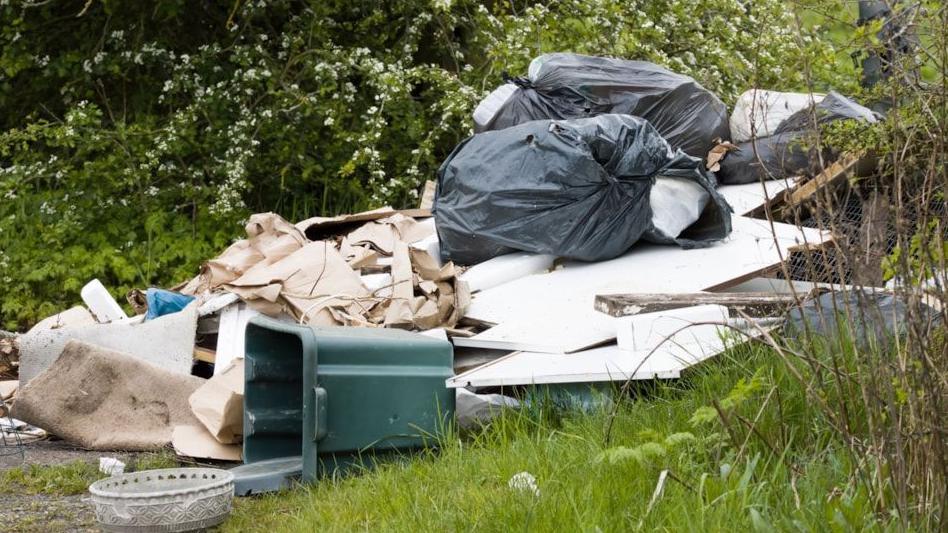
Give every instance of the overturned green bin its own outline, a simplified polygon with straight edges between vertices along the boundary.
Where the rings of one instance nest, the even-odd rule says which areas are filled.
[[[287,460],[301,456],[303,482],[315,481],[320,473],[364,455],[433,445],[454,417],[455,391],[446,388],[445,380],[453,375],[453,351],[448,341],[400,330],[345,327],[323,328],[300,325],[258,316],[250,320],[246,331],[244,429],[243,455],[246,464]]]

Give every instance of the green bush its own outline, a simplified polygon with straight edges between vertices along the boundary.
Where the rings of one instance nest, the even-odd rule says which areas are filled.
[[[254,211],[276,211],[290,219],[373,207],[415,204],[420,187],[456,143],[471,133],[470,113],[476,102],[501,81],[501,71],[522,74],[531,58],[546,51],[570,51],[651,60],[693,76],[728,102],[750,85],[789,89],[802,85],[801,52],[785,3],[776,0],[734,1],[633,0],[567,1],[532,4],[462,0],[189,2],[182,0],[128,2],[84,0],[30,3],[0,0],[0,326],[17,329],[76,302],[79,287],[94,276],[120,294],[132,287],[171,284],[191,276],[201,261],[213,256],[241,232],[240,222]],[[825,53],[817,43],[804,35],[806,55]]]

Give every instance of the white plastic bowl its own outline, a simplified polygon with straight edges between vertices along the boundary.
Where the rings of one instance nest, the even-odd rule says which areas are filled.
[[[180,532],[204,529],[222,523],[231,511],[234,493],[234,475],[226,470],[210,468],[172,468],[122,474],[95,482],[89,488],[98,522],[104,530],[118,532]]]

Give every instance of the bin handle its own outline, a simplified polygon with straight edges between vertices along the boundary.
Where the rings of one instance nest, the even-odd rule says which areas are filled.
[[[319,441],[326,437],[328,430],[328,425],[327,421],[328,415],[328,408],[327,403],[328,395],[324,388],[318,386],[313,388],[313,405],[315,410],[313,440],[314,442]]]

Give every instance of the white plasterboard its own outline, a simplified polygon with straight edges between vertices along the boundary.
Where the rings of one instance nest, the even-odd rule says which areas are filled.
[[[667,337],[674,335],[683,328],[687,328],[687,332],[696,332],[710,335],[714,338],[718,338],[719,332],[714,328],[688,327],[692,324],[707,323],[727,323],[729,318],[727,308],[720,305],[700,305],[615,318],[615,322],[617,331],[616,342],[620,349],[631,351],[650,349],[662,344]]]
[[[687,250],[674,246],[646,244],[637,245],[624,255],[612,260],[590,263],[571,261],[553,272],[527,276],[480,292],[474,296],[465,316],[472,319],[495,324],[516,320],[521,317],[563,323],[564,319],[549,318],[573,313],[573,320],[581,320],[582,314],[593,313],[593,302],[596,294],[623,293],[696,292],[747,276],[779,263],[781,256],[785,258],[790,247],[801,244],[822,242],[825,236],[818,230],[775,223],[776,239],[768,222],[744,217],[732,217],[733,232],[726,240],[708,247]]]
[[[440,255],[440,246],[437,234],[433,234],[421,240],[410,244],[410,247],[416,249],[424,251],[428,253],[432,257],[439,268],[443,265]],[[434,221],[434,218],[424,219]]]
[[[488,289],[528,275],[544,272],[551,268],[556,256],[523,252],[516,252],[495,257],[471,267],[461,275],[460,279],[467,282],[471,292],[475,292]]]
[[[526,316],[504,322],[472,337],[454,339],[455,346],[485,348],[499,350],[512,350],[563,354],[582,350],[608,342],[616,337],[615,318],[598,312],[569,312],[546,316]]]
[[[774,180],[737,185],[722,185],[716,189],[733,208],[735,215],[744,215],[764,205],[768,200],[773,198],[784,190],[794,187],[796,182],[791,179]]]
[[[445,382],[449,388],[503,386],[560,383],[579,383],[655,379],[672,379],[680,376],[681,371],[722,352],[726,344],[716,332],[718,327],[710,325],[689,327],[655,350],[626,351],[611,345],[570,354],[556,354],[532,352],[517,352],[449,379]]]
[[[237,302],[221,310],[217,344],[216,348],[214,374],[218,374],[228,367],[233,360],[244,357],[245,351],[245,344],[246,328],[250,319],[260,313],[249,308],[242,302]]]

